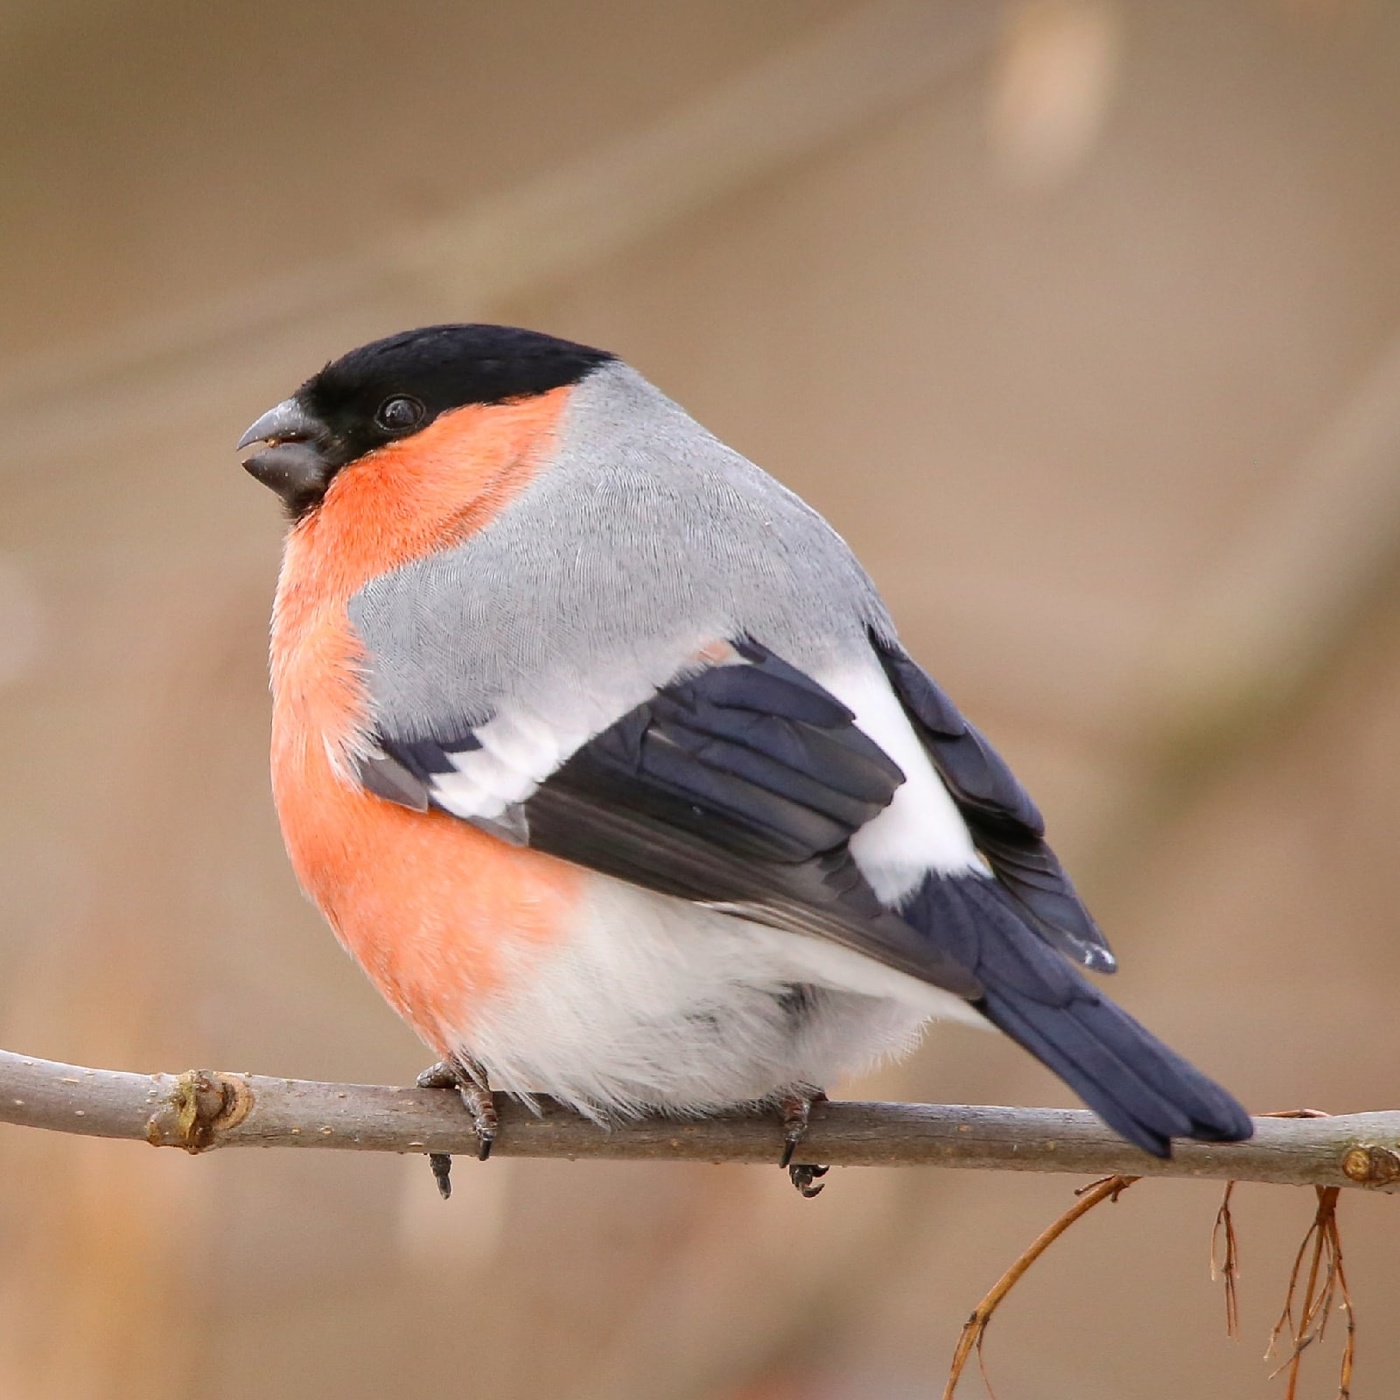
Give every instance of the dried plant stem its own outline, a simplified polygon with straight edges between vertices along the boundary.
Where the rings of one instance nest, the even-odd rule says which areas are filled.
[[[1227,1335],[1233,1339],[1239,1336],[1238,1284],[1239,1264],[1238,1244],[1231,1207],[1231,1197],[1237,1182],[1231,1180],[1226,1184],[1211,1236],[1211,1277],[1224,1279],[1226,1326]]]
[[[963,1327],[950,1367],[950,1372],[942,1400],[952,1400],[968,1359],[975,1348],[980,1362],[986,1330],[999,1305],[1049,1246],[1079,1219],[1105,1200],[1116,1201],[1119,1195],[1140,1178],[1135,1176],[1113,1175],[1076,1192],[1080,1199],[1030,1244],[980,1301]]]
[[[1352,1302],[1345,1275],[1342,1249],[1336,1213],[1340,1192],[1337,1188],[1318,1188],[1316,1213],[1295,1257],[1283,1310],[1273,1329],[1266,1356],[1271,1354],[1286,1328],[1292,1340],[1291,1353],[1274,1374],[1287,1370],[1288,1378],[1285,1400],[1295,1400],[1304,1351],[1312,1344],[1323,1339],[1334,1306],[1339,1306],[1346,1319],[1346,1336],[1340,1366],[1338,1400],[1348,1400],[1354,1362],[1355,1324]],[[1302,1267],[1312,1245],[1300,1316],[1295,1320],[1294,1303]]]

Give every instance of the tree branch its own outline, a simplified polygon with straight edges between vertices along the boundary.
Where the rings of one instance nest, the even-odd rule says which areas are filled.
[[[1171,1161],[1161,1162],[1131,1148],[1086,1111],[944,1105],[832,1102],[816,1104],[801,1154],[812,1161],[847,1166],[902,1165],[1238,1180],[1255,1182],[1400,1191],[1400,1111],[1313,1118],[1259,1118],[1253,1141],[1241,1144],[1179,1143]],[[198,1070],[179,1075],[145,1075],[73,1066],[0,1051],[0,1122],[100,1137],[128,1139],[195,1152],[241,1145],[474,1155],[477,1144],[457,1095],[439,1090],[315,1082]],[[538,1111],[502,1099],[496,1155],[525,1157],[773,1163],[779,1156],[780,1134],[775,1115],[738,1114],[692,1121],[646,1118],[605,1129],[545,1100]]]

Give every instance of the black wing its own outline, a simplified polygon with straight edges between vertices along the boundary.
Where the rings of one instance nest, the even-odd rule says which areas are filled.
[[[641,886],[778,927],[820,935],[961,996],[976,999],[983,990],[968,970],[946,955],[929,934],[919,932],[880,904],[847,849],[851,836],[888,805],[905,776],[883,750],[855,726],[853,713],[808,677],[751,640],[732,643],[743,664],[719,665],[664,688],[578,749],[504,820],[482,824],[550,854]],[[430,804],[435,776],[452,770],[451,755],[477,747],[469,733],[408,740],[378,734],[381,753],[361,770],[367,787],[406,806]]]
[[[896,645],[872,633],[870,639],[894,688],[926,746],[930,758],[951,793],[971,833],[974,844],[1025,913],[1030,924],[1045,940],[1084,966],[1099,972],[1115,972],[1116,962],[1108,944],[1044,837],[1044,821],[1035,804],[988,742],[961,714],[933,680]]]

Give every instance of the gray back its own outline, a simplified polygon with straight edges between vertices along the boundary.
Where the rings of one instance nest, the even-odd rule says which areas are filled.
[[[472,727],[516,706],[585,735],[606,725],[668,681],[708,642],[748,635],[804,670],[827,671],[868,657],[867,624],[892,637],[893,628],[873,585],[840,538],[816,512],[742,456],[723,445],[632,369],[610,362],[576,386],[563,416],[556,455],[529,486],[481,531],[464,543],[374,580],[351,601],[351,617],[371,655],[370,687],[380,723],[408,739],[443,733],[444,726]]]

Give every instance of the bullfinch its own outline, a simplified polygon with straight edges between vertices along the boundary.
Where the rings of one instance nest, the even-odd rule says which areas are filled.
[[[825,520],[611,354],[530,330],[469,323],[416,329],[366,345],[329,364],[243,434],[247,470],[281,496],[291,520],[274,608],[271,645],[273,791],[287,847],[300,882],[375,985],[442,1060],[422,1081],[460,1089],[486,1155],[497,1127],[491,1092],[549,1096],[601,1122],[651,1112],[691,1116],[766,1104],[782,1117],[784,1162],[807,1195],[820,1168],[790,1164],[812,1100],[834,1079],[910,1049],[931,1017],[992,1023],[1061,1077],[1109,1126],[1150,1154],[1169,1156],[1172,1138],[1241,1141],[1252,1125],[1237,1101],[1122,1011],[1079,971],[1113,972],[1113,953],[1045,839],[1041,813],[1002,760],[905,649],[871,580]]]

